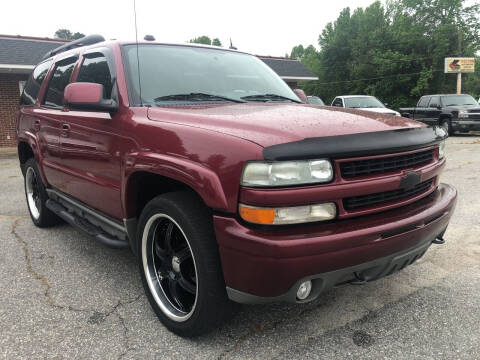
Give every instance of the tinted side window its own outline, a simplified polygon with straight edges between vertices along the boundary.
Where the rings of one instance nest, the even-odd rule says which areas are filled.
[[[107,59],[103,54],[98,53],[93,57],[85,58],[82,64],[76,82],[87,82],[96,83],[100,84],[104,86],[105,95],[106,99],[111,97],[112,87],[112,82],[111,73],[109,69]]]
[[[57,63],[52,77],[49,83],[45,99],[44,104],[49,106],[62,107],[63,105],[63,93],[66,86],[68,85],[70,77],[73,71],[75,63],[77,59],[75,58],[70,58],[64,60]]]
[[[338,99],[335,99],[332,105],[335,106],[339,107],[343,107],[343,103],[341,98],[336,98]]]
[[[417,105],[417,107],[427,107],[430,97],[426,96],[422,97],[419,101]]]
[[[429,107],[436,106],[440,105],[440,97],[438,96],[432,96],[429,103]]]
[[[52,61],[48,61],[40,64],[34,69],[28,80],[21,97],[20,105],[26,106],[35,104],[41,86],[45,78],[52,63]]]

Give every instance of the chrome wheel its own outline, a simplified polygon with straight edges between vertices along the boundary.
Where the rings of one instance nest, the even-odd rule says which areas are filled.
[[[25,177],[25,188],[29,209],[33,218],[37,220],[40,216],[41,201],[40,196],[40,191],[39,180],[33,168],[29,167],[27,170]]]
[[[165,315],[177,322],[187,321],[191,316],[197,303],[198,283],[196,266],[194,256],[187,238],[184,232],[175,220],[164,214],[156,214],[149,218],[144,228],[142,239],[142,256],[143,268],[149,289],[155,301]]]

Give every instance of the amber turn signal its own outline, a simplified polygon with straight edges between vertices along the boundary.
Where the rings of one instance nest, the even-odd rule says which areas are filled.
[[[275,209],[264,208],[260,208],[252,207],[240,204],[239,209],[241,218],[245,220],[252,223],[269,225],[274,223],[275,215]]]
[[[274,225],[295,224],[330,220],[336,217],[336,207],[334,203],[321,203],[323,204],[318,204],[298,206],[273,208],[266,208],[250,206],[242,204],[239,204],[239,211],[240,215],[244,220],[252,223],[268,225]]]

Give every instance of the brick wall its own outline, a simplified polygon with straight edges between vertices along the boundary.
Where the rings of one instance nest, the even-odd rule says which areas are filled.
[[[12,74],[4,74],[0,73],[0,147],[11,147],[16,146],[16,134],[15,130],[16,120],[16,112],[18,108],[20,95],[19,88],[19,81],[26,81],[28,77],[27,75]]]

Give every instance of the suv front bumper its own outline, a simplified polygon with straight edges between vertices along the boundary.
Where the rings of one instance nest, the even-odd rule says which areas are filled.
[[[455,131],[479,131],[480,129],[480,121],[478,120],[453,120],[451,121],[452,129]]]
[[[266,229],[254,228],[245,225],[233,218],[214,215],[215,230],[220,252],[224,276],[229,296],[234,301],[245,303],[258,303],[274,301],[284,301],[297,302],[296,293],[299,284],[306,280],[312,280],[312,291],[308,298],[302,302],[311,301],[323,292],[336,285],[354,281],[359,274],[368,281],[388,275],[412,263],[424,254],[432,242],[445,231],[455,207],[457,194],[455,189],[448,185],[442,184],[432,194],[410,205],[380,213],[327,223]]]

